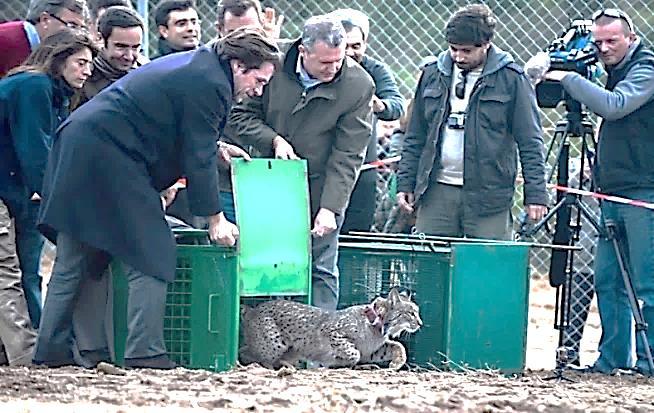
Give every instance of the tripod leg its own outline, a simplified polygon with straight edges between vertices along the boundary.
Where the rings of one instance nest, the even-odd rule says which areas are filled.
[[[576,271],[572,274],[570,286],[570,293],[569,320],[564,339],[563,346],[570,350],[570,355],[569,364],[580,366],[581,364],[579,359],[580,351],[580,345],[583,335],[584,328],[589,314],[592,300],[594,295],[593,278],[592,272],[580,272]]]
[[[624,251],[621,246],[617,235],[616,224],[611,220],[606,220],[606,225],[609,238],[613,244],[625,287],[628,297],[635,323],[637,333],[642,341],[649,369],[649,375],[654,374],[654,360],[652,356],[650,344],[647,335],[648,326],[644,319],[642,310],[639,304],[633,287],[632,280],[627,267]]]

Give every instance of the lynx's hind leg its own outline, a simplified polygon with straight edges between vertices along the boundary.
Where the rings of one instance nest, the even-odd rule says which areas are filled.
[[[253,362],[255,361],[267,368],[278,368],[281,360],[290,348],[283,338],[281,333],[277,325],[272,317],[263,316],[257,324],[258,328],[247,331],[245,346],[247,350],[247,354]]]

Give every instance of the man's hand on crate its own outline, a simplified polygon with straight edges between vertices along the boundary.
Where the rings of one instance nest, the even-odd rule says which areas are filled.
[[[239,232],[238,227],[226,219],[223,212],[220,213],[210,217],[209,224],[209,236],[212,241],[225,246],[233,246],[239,238]]]

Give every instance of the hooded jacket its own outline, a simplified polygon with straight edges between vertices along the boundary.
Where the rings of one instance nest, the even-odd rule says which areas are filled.
[[[515,189],[519,153],[524,180],[524,205],[546,205],[548,200],[546,191],[542,131],[534,89],[523,72],[510,55],[495,46],[490,46],[481,76],[473,88],[465,115],[464,148],[464,182],[463,186],[464,206],[472,215],[485,216],[502,212],[510,209]],[[398,176],[398,191],[414,193],[417,204],[440,169],[443,130],[450,112],[450,98],[453,69],[453,61],[448,50],[439,55],[437,61],[425,67],[416,92],[410,122],[406,132]]]

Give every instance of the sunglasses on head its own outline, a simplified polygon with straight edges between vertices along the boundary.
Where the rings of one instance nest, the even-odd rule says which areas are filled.
[[[629,16],[624,12],[618,9],[612,8],[605,9],[599,10],[594,13],[591,18],[593,22],[594,22],[601,17],[605,16],[617,19],[620,19],[626,22],[630,31],[633,32],[634,28],[633,22]]]

